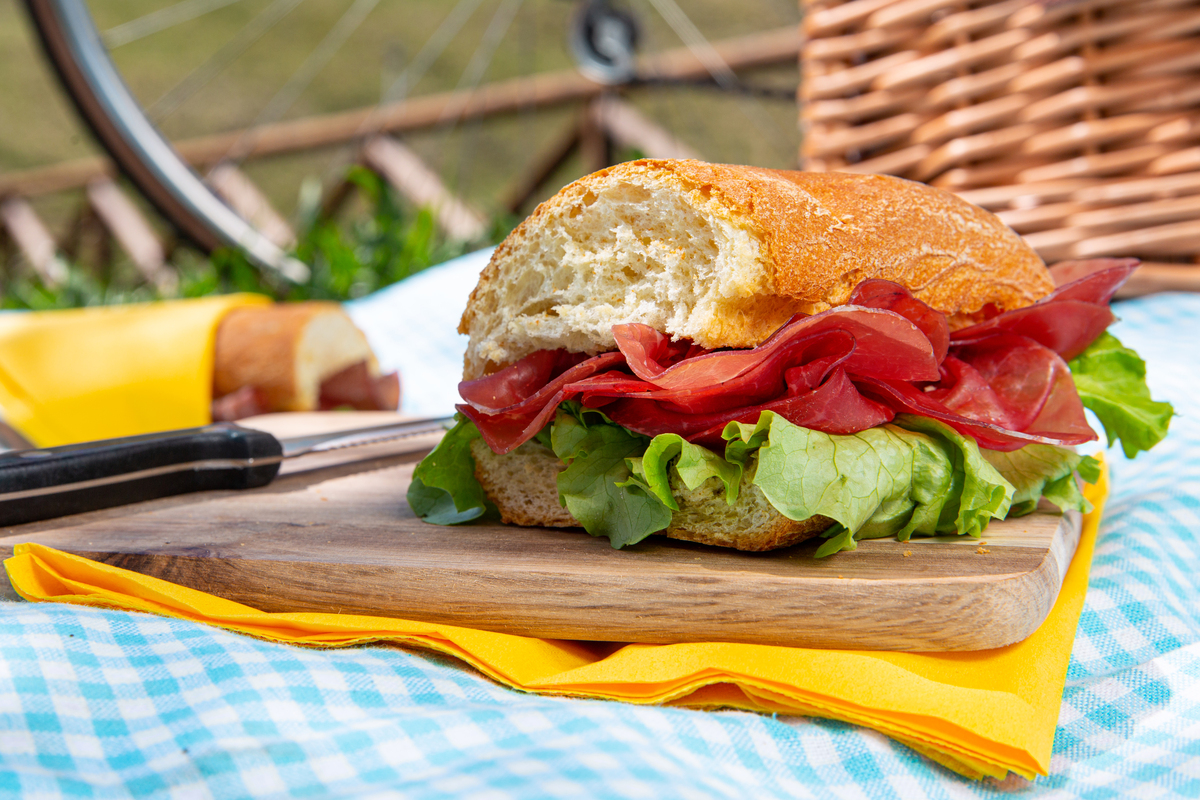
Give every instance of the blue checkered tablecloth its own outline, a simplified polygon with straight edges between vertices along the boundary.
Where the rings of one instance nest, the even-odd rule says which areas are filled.
[[[1112,454],[1113,488],[1071,661],[1049,777],[977,783],[959,777],[878,734],[835,722],[731,712],[704,712],[526,695],[502,688],[449,659],[383,645],[319,652],[268,643],[182,621],[50,604],[0,603],[0,798],[284,798],[904,798],[1026,797],[1049,798],[1200,798],[1200,404],[1194,366],[1200,359],[1200,296],[1165,295],[1119,304],[1117,335],[1147,358],[1154,394],[1174,403],[1179,413],[1167,442],[1132,463]],[[485,256],[463,259],[356,304],[352,311],[388,364],[406,370],[409,411],[441,411],[457,377],[461,346],[452,326]],[[415,340],[431,344],[413,357]]]

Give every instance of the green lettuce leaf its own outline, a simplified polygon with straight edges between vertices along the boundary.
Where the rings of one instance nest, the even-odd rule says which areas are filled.
[[[1014,488],[1010,516],[1021,516],[1032,512],[1043,495],[1062,510],[1074,509],[1084,512],[1091,511],[1091,506],[1083,496],[1075,479],[1077,470],[1091,483],[1099,478],[1093,471],[1096,461],[1065,448],[1041,444],[1030,444],[1012,452],[982,451],[984,456]]]
[[[551,429],[551,441],[555,454],[569,466],[557,478],[560,500],[591,536],[606,536],[614,548],[618,549],[638,542],[655,532],[665,529],[671,521],[671,510],[634,472],[628,461],[643,455],[650,440],[613,423],[598,411],[584,409],[573,403],[560,406]]]
[[[987,461],[974,439],[964,436],[941,422],[921,416],[903,414],[896,417],[895,424],[911,433],[924,433],[940,445],[952,464],[952,484],[946,495],[939,516],[937,532],[954,532],[979,537],[991,518],[1004,518],[1009,511],[1014,489],[1010,482]],[[927,531],[914,529],[922,533]]]
[[[753,480],[776,510],[792,519],[801,520],[818,515],[835,520],[816,556],[855,549],[857,540],[897,535],[905,540],[915,533],[932,535],[950,531],[977,537],[989,519],[1007,514],[1013,488],[983,457],[974,442],[937,421],[904,415],[893,425],[885,425],[850,435],[827,434],[799,427],[770,412],[763,412],[755,425],[731,422],[722,434],[728,441],[726,459],[746,465],[753,456],[758,458]]]
[[[474,475],[475,463],[470,451],[471,441],[480,438],[480,433],[474,424],[461,414],[455,414],[456,423],[433,450],[416,466],[407,494],[408,503],[417,516],[429,523],[443,525],[458,524],[480,518],[487,514],[494,514],[495,510]]]
[[[1096,481],[1098,463],[1064,449],[1035,444],[1009,454],[980,450],[973,440],[932,419],[902,414],[893,423],[844,437],[801,428],[770,412],[763,412],[756,424],[730,423],[724,431],[725,457],[670,433],[650,439],[611,422],[603,413],[569,401],[560,406],[553,421],[537,436],[568,466],[558,477],[560,501],[591,535],[608,537],[614,549],[631,545],[667,527],[679,505],[670,488],[674,475],[691,491],[715,477],[723,484],[727,503],[735,504],[745,475],[780,513],[797,521],[820,515],[834,520],[816,556],[855,549],[857,540],[895,536],[903,542],[913,535],[964,534],[978,537],[990,519],[1031,511],[1042,495],[1063,508],[1085,508],[1074,475]],[[496,513],[474,476],[470,444],[481,435],[461,414],[437,448],[416,468],[407,498],[415,513],[436,524],[456,524]]]
[[[730,506],[736,503],[742,478],[743,468],[741,463],[728,461],[705,447],[688,442],[676,434],[660,434],[652,439],[641,459],[630,459],[630,466],[646,487],[670,509],[677,512],[679,508],[670,487],[670,469],[673,465],[687,489],[693,490],[713,477],[719,478],[724,485],[726,501]]]
[[[1104,333],[1069,364],[1077,391],[1084,406],[1094,412],[1103,426],[1110,446],[1120,441],[1126,457],[1133,458],[1139,451],[1148,450],[1165,437],[1173,411],[1169,403],[1153,401],[1145,381],[1145,364],[1133,350],[1125,347],[1112,334]]]
[[[756,425],[731,421],[722,434],[727,439],[749,445],[767,431],[766,439],[757,451],[758,463],[753,482],[761,488],[768,501],[783,515],[794,520],[804,520],[816,515],[830,517],[851,530],[859,530],[885,502],[907,491],[911,483],[912,455],[909,446],[900,440],[891,426],[883,426],[844,436],[823,433],[798,426],[771,412],[763,411]]]

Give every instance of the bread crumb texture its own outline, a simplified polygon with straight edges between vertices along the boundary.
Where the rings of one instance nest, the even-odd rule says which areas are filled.
[[[905,285],[918,297],[951,317],[952,326],[968,325],[990,306],[1002,310],[1025,306],[1053,290],[1049,274],[1036,254],[994,216],[942,190],[888,176],[793,172],[688,161],[640,160],[611,167],[576,181],[545,202],[498,247],[470,299],[459,329],[470,337],[463,376],[476,378],[540,349],[562,348],[591,354],[613,349],[612,325],[636,321],[710,348],[756,346],[795,313],[813,314],[846,303],[853,288],[865,278],[880,277]]]
[[[672,515],[672,522],[662,535],[672,538],[751,551],[760,551],[786,547],[817,535],[833,522],[819,515],[803,521],[791,521],[774,509],[758,487],[751,483],[756,456],[743,477],[737,502],[731,506],[725,501],[723,484],[714,477],[692,490],[687,490],[672,465],[670,487],[681,509]],[[524,526],[575,527],[581,526],[559,502],[556,478],[565,465],[549,449],[535,442],[528,442],[506,455],[495,454],[481,439],[470,443],[476,466],[475,474],[488,496],[499,510],[502,522]]]

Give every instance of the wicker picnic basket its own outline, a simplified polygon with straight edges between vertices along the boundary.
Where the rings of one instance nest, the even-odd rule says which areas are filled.
[[[805,169],[888,173],[945,187],[995,212],[1029,241],[1048,262],[1097,256],[1136,256],[1148,261],[1200,263],[1200,0],[802,0],[807,39],[802,52],[801,122],[804,133],[801,157]]]

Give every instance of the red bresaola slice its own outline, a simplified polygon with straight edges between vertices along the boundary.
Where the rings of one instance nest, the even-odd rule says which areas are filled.
[[[855,303],[809,317],[796,316],[756,349],[709,352],[687,342],[674,342],[649,326],[635,323],[613,326],[619,351],[589,358],[560,351],[537,352],[493,375],[459,384],[466,404],[457,407],[476,423],[491,449],[506,453],[537,434],[564,399],[579,398],[587,407],[602,408],[616,423],[649,436],[672,431],[694,441],[720,445],[720,430],[730,421],[754,422],[762,410],[773,410],[796,424],[830,433],[853,433],[891,420],[896,412],[910,412],[940,419],[990,449],[1012,450],[1031,442],[1076,444],[1093,439],[1064,359],[1072,357],[1093,341],[1114,319],[1104,302],[1135,266],[1127,261],[1102,262],[1066,269],[1087,272],[1034,306],[1007,312],[950,336],[945,317],[914,297],[900,285],[880,280],[863,281],[851,296]]]
[[[1013,450],[1032,442],[1074,446],[1097,438],[1088,424],[1066,363],[1056,353],[1028,338],[1000,334],[963,347],[954,347],[942,367],[943,380],[920,389],[910,383],[856,378],[857,386],[898,413],[905,411],[941,420],[962,433],[973,436],[982,447],[998,450]]]
[[[675,411],[662,402],[638,397],[619,399],[604,407],[605,414],[613,421],[631,430],[651,437],[663,433],[676,433],[691,441],[719,447],[724,444],[720,433],[730,421],[754,423],[764,409],[774,411],[795,424],[829,433],[844,434],[854,433],[890,421],[895,416],[888,408],[861,395],[842,369],[836,369],[821,385],[814,390],[768,402],[710,414],[692,414]]]
[[[1076,300],[1056,300],[1009,311],[984,322],[955,332],[951,341],[955,347],[971,342],[982,340],[1000,334],[1011,334],[1031,339],[1069,360],[1083,352],[1116,319],[1108,306]]]
[[[860,282],[849,298],[849,304],[895,312],[908,319],[924,333],[933,347],[936,363],[941,364],[948,352],[950,337],[949,325],[946,316],[914,297],[905,287],[890,281],[879,279],[871,279]]]
[[[1078,444],[1095,438],[1094,432],[1090,437],[1067,440],[1009,430],[992,424],[978,421],[953,413],[912,384],[899,381],[878,381],[866,378],[859,378],[855,385],[869,397],[878,401],[898,413],[905,412],[940,420],[961,433],[972,436],[980,447],[1000,451],[1011,451],[1032,443],[1052,444],[1060,446]]]
[[[1054,292],[1030,306],[1002,313],[984,322],[955,332],[951,339],[952,344],[959,345],[999,334],[1011,334],[1031,338],[1069,360],[1083,352],[1115,319],[1107,304],[1115,292],[1136,268],[1139,262],[1135,259],[1095,259],[1086,261],[1063,262],[1050,269],[1057,283],[1066,279]]]
[[[346,407],[362,410],[394,410],[398,407],[400,398],[400,383],[398,373],[376,376],[371,375],[367,362],[361,361],[334,374],[321,383],[318,406],[322,411]]]
[[[1057,288],[1053,293],[1039,302],[1070,299],[1101,304],[1109,303],[1117,290],[1125,283],[1140,263],[1138,259],[1132,258],[1118,259],[1102,258],[1060,262],[1048,268]]]
[[[586,399],[603,396],[620,397],[636,393],[640,398],[667,404],[674,411],[687,414],[712,414],[751,406],[814,389],[823,382],[833,369],[847,360],[855,352],[856,344],[853,336],[843,330],[828,330],[812,335],[790,339],[782,346],[765,353],[755,366],[724,382],[714,383],[703,382],[672,389],[660,389],[656,383],[628,377],[604,386],[589,382]]]
[[[955,355],[979,374],[1009,411],[1012,424],[1004,426],[1011,429],[1063,440],[1084,437],[1081,441],[1089,441],[1097,438],[1088,423],[1067,363],[1054,352],[1032,340],[1010,335],[1000,335],[955,349]]]
[[[879,309],[851,306],[843,306],[809,317],[796,316],[762,344],[752,349],[713,352],[685,360],[667,367],[655,359],[658,332],[647,326],[634,323],[613,326],[613,331],[618,345],[634,374],[661,389],[685,389],[726,383],[759,366],[779,350],[788,348],[794,340],[833,330],[844,331],[854,337],[856,347],[843,365],[848,373],[876,375],[885,378],[903,380],[937,380],[938,365],[933,346],[920,328],[899,314]]]
[[[600,354],[569,367],[531,394],[525,392],[535,384],[522,382],[515,376],[524,376],[525,380],[532,381],[542,374],[547,357],[539,354],[549,352],[562,363],[571,361],[569,357],[558,355],[566,351],[539,351],[490,376],[460,383],[460,396],[491,398],[501,391],[509,391],[514,395],[526,394],[516,404],[500,409],[473,406],[470,402],[457,405],[456,409],[473,421],[479,429],[484,440],[494,452],[501,454],[509,452],[535,436],[548,421],[562,401],[578,394],[580,390],[570,390],[568,386],[623,363],[625,358],[618,352]]]
[[[545,387],[553,378],[587,359],[586,354],[575,354],[560,349],[538,351],[523,358],[506,368],[478,379],[460,382],[459,387],[460,396],[477,409],[495,412],[515,405],[527,399]]]

